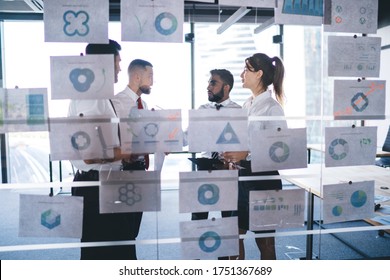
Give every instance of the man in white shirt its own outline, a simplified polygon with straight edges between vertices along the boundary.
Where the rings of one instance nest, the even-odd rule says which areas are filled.
[[[242,108],[240,105],[234,102],[230,98],[230,93],[233,87],[234,83],[234,78],[230,71],[223,69],[214,69],[210,71],[210,78],[208,82],[207,90],[209,103],[204,104],[199,107],[199,109],[214,109],[219,110],[225,108]],[[221,162],[219,164],[217,160],[219,156],[218,152],[214,152],[210,154],[204,153],[205,157],[210,160],[205,159],[199,160],[197,166],[197,170],[209,170],[228,169],[228,166],[226,166]],[[192,213],[192,220],[200,220],[208,218],[208,212],[200,212],[196,213]],[[222,217],[231,217],[231,211],[222,211]]]
[[[129,213],[99,214],[99,188],[98,183],[94,186],[82,187],[72,187],[72,195],[77,196],[81,196],[84,198],[83,221],[82,237],[81,242],[116,241],[130,239],[132,231]],[[99,170],[119,170],[121,161],[124,157],[129,159],[130,155],[123,155],[120,150],[120,142],[117,124],[112,124],[112,135],[106,138],[114,139],[110,146],[114,146],[114,158],[110,159],[96,159],[74,160],[71,163],[78,169],[73,181],[99,181]],[[71,100],[67,116],[74,117],[95,117],[116,118],[116,112],[110,100]],[[124,246],[107,246],[85,247],[81,247],[81,259],[131,259],[135,254],[135,246],[129,245]],[[110,39],[108,44],[89,44],[86,48],[86,54],[113,54],[115,71],[115,82],[118,82],[118,74],[121,70],[120,65],[121,58],[119,52],[122,46]]]
[[[136,111],[142,109],[148,109],[147,105],[141,98],[141,94],[150,94],[153,83],[153,66],[150,62],[140,59],[135,59],[129,65],[128,69],[129,83],[123,91],[116,94],[112,101],[118,116],[121,119],[120,126],[122,144],[126,142],[131,142],[125,137],[132,137],[125,133],[127,127],[127,123],[122,121],[122,119],[128,118]],[[122,161],[122,170],[147,170],[149,167],[149,154],[134,154],[129,158]],[[135,212],[130,214],[131,219],[130,221],[132,229],[132,234],[131,239],[135,240],[138,235],[143,212]],[[135,250],[133,259],[136,259]]]

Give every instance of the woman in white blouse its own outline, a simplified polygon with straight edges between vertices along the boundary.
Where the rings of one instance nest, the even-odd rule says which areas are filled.
[[[284,67],[282,61],[277,57],[271,58],[265,54],[261,53],[257,53],[245,59],[245,66],[244,70],[240,76],[242,80],[243,87],[251,90],[252,94],[246,101],[242,107],[247,110],[249,116],[284,116],[284,112],[282,107],[284,94],[283,91]],[[240,234],[245,234],[249,228],[249,192],[254,191],[276,189],[281,189],[282,185],[281,180],[258,180],[256,181],[239,181],[238,210],[238,217]],[[245,152],[227,152],[223,154],[225,160],[245,168],[239,170],[239,176],[263,176],[278,175],[278,171],[256,172],[251,172],[251,154],[246,150]],[[276,259],[275,246],[275,242],[274,237],[266,237],[264,238],[256,238],[256,243],[261,253],[261,259]],[[286,120],[273,120],[250,121],[248,128],[250,135],[253,131],[269,129],[287,128]],[[245,259],[245,254],[243,240],[240,240],[240,251],[237,259]],[[273,92],[268,86],[273,85]],[[254,233],[264,233],[264,231],[257,231]],[[276,98],[272,97],[274,92]]]

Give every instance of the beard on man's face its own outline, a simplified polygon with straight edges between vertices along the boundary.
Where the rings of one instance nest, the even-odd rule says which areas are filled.
[[[141,86],[140,89],[143,94],[150,94],[151,90],[152,89],[148,86]]]
[[[208,100],[211,102],[219,102],[224,96],[224,92],[222,88],[218,93],[211,95],[208,96]]]

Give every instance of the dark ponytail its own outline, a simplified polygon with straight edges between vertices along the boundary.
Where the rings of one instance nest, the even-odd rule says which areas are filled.
[[[283,81],[284,79],[284,66],[280,58],[275,56],[271,60],[275,63],[274,68],[275,68],[274,73],[273,83],[275,94],[276,97],[279,102],[279,103],[283,105],[284,99]]]
[[[263,75],[260,81],[263,85],[265,91],[269,85],[273,84],[276,98],[279,103],[283,106],[284,98],[283,84],[284,76],[284,67],[283,63],[279,57],[275,57],[271,58],[267,55],[263,53],[257,53],[246,59],[246,65],[249,70],[255,72],[261,70],[263,71]]]

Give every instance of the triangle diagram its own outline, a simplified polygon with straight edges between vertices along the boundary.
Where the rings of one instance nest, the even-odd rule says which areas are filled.
[[[227,124],[220,135],[216,143],[217,144],[239,144],[240,142],[237,136],[229,122]]]

